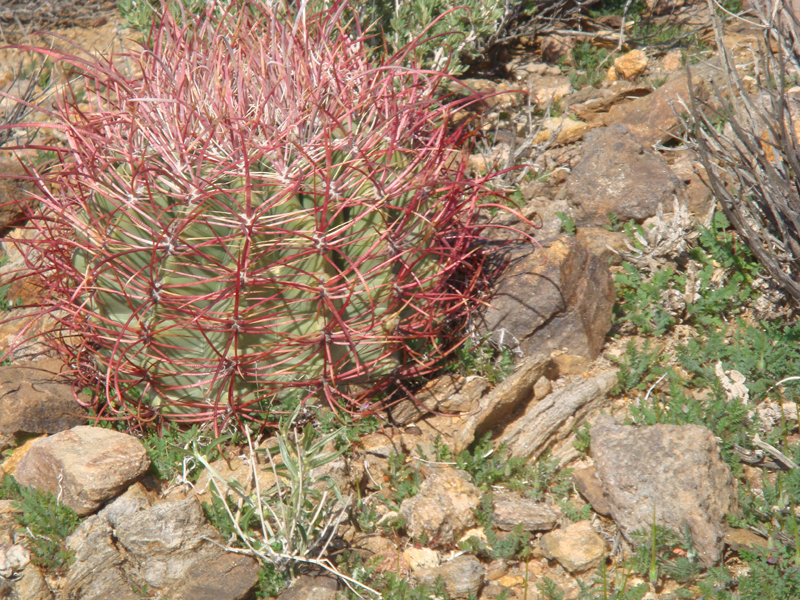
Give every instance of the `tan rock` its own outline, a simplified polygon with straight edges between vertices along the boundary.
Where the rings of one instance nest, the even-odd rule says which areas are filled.
[[[562,354],[552,358],[557,368],[559,377],[566,377],[584,374],[589,369],[590,362],[587,358],[580,356],[575,356],[567,354]]]
[[[556,526],[561,516],[561,512],[558,507],[542,502],[536,502],[513,492],[497,492],[493,498],[493,515],[495,523],[498,529],[506,531],[513,531],[516,527],[521,526],[523,531],[549,531]]]
[[[423,547],[422,548],[410,547],[403,551],[403,557],[413,571],[438,567],[441,561],[439,553],[431,549]]]
[[[406,521],[406,530],[409,536],[414,539],[427,538],[428,544],[447,546],[460,539],[464,532],[476,525],[474,510],[480,503],[481,493],[479,489],[467,480],[468,476],[464,473],[450,467],[446,467],[436,471],[423,482],[417,495],[403,501],[398,514]]]
[[[769,546],[769,541],[749,530],[743,529],[729,528],[726,533],[724,539],[725,544],[734,551],[747,550],[751,551],[761,549],[765,549]]]
[[[565,76],[562,75],[558,76],[548,76],[531,78],[531,92],[540,108],[554,104],[572,93],[573,89],[569,78]]]
[[[194,487],[195,492],[200,502],[211,503],[216,489],[223,497],[233,493],[225,482],[236,481],[248,495],[255,487],[252,474],[252,468],[246,460],[237,457],[229,460],[221,459],[209,464],[219,479],[213,477],[207,469],[202,472]],[[257,467],[259,489],[263,492],[270,488],[275,482],[275,475],[268,466],[260,463]]]
[[[132,436],[104,428],[79,426],[37,441],[31,447],[16,467],[15,476],[20,485],[50,492],[82,516],[95,512],[102,504],[116,496],[147,470],[150,462],[143,444]]]
[[[376,573],[383,573],[392,572],[401,577],[407,576],[410,572],[410,567],[403,555],[403,553],[398,551],[394,542],[381,536],[372,535],[358,541],[357,546],[359,550],[366,553],[366,557],[375,567]]]
[[[22,444],[16,447],[10,457],[5,460],[0,467],[1,474],[14,475],[16,468],[19,463],[32,447],[39,441],[47,437],[46,435],[42,436],[37,436],[29,438]]]
[[[627,245],[629,239],[626,233],[618,231],[611,231],[602,227],[579,227],[576,233],[576,239],[592,253],[613,266],[621,264],[621,256],[617,253],[627,250]]]
[[[663,69],[670,72],[677,71],[683,68],[683,54],[681,50],[674,50],[666,54],[663,60]]]
[[[630,81],[642,75],[645,71],[648,65],[648,59],[644,51],[637,49],[629,52],[619,57],[614,60],[614,69],[618,78]]]
[[[581,417],[591,410],[599,408],[607,402],[606,394],[617,382],[616,371],[607,371],[590,378],[577,380],[550,394],[540,401],[529,404],[525,412],[508,425],[495,439],[495,445],[505,444],[511,457],[533,458],[538,456],[552,443],[570,431],[570,427],[564,427],[569,423],[578,422]]]
[[[573,143],[581,139],[585,133],[591,129],[591,126],[586,123],[567,116],[547,118],[543,121],[541,130],[534,140],[534,144],[540,144],[549,140],[552,136],[556,136],[554,143],[560,145]]]
[[[657,524],[679,532],[689,529],[700,560],[707,566],[715,565],[723,556],[723,539],[727,529],[726,515],[740,513],[735,482],[729,466],[721,459],[719,444],[711,431],[704,427],[693,425],[680,426],[660,424],[647,427],[621,426],[610,416],[600,415],[591,427],[591,452],[611,515],[624,536],[631,541],[633,532],[652,527],[654,506]]]
[[[564,529],[554,531],[543,535],[539,543],[546,558],[557,560],[564,568],[573,573],[578,573],[597,566],[607,554],[606,542],[594,531],[589,521],[581,521],[572,524]]]

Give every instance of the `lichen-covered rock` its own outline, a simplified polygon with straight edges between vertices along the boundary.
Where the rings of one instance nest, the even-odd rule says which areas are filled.
[[[694,425],[656,425],[648,427],[619,426],[612,417],[602,415],[592,427],[591,451],[611,516],[627,539],[636,530],[650,531],[655,510],[655,523],[681,533],[688,526],[700,559],[707,566],[717,563],[722,555],[726,514],[739,512],[735,483],[729,467],[721,458],[716,438],[707,428]]]
[[[258,580],[257,563],[250,557],[227,552],[220,546],[224,543],[218,532],[207,522],[202,509],[195,498],[150,505],[145,495],[133,493],[124,495],[99,513],[83,522],[67,540],[67,547],[74,552],[75,559],[68,571],[62,593],[64,600],[134,600],[141,597],[136,590],[146,587],[171,600],[242,600],[250,598]]]
[[[613,213],[622,223],[631,220],[641,222],[655,215],[659,205],[672,206],[674,195],[683,200],[684,183],[672,173],[668,163],[660,156],[648,149],[636,139],[625,125],[617,124],[613,126],[595,129],[585,135],[582,159],[573,169],[566,182],[565,197],[571,209],[572,217],[578,226],[601,227],[610,224],[609,213]]]

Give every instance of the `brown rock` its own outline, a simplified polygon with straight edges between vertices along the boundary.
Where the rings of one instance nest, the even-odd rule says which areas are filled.
[[[688,103],[689,99],[688,79],[684,73],[655,90],[652,94],[624,104],[617,104],[610,109],[606,122],[608,126],[619,124],[627,127],[639,143],[650,149],[654,144],[664,142],[672,138],[671,134],[677,132],[680,127],[679,115],[687,110],[681,105],[681,100]],[[697,82],[702,76],[702,72],[693,70],[693,81]],[[701,85],[698,89],[702,97],[704,89]]]
[[[749,530],[743,529],[730,528],[725,532],[724,542],[730,548],[735,551],[746,550],[750,551],[768,548],[769,541]]]
[[[18,525],[15,517],[19,513],[19,509],[16,508],[13,500],[0,500],[0,546],[13,544],[14,540],[14,535]]]
[[[631,219],[640,222],[655,215],[659,205],[672,206],[674,195],[683,198],[684,185],[672,172],[666,161],[660,156],[644,148],[624,125],[616,125],[609,127],[595,129],[586,134],[582,159],[568,177],[564,193],[567,201],[573,210],[573,217],[577,225],[599,227],[610,224],[608,214],[613,213],[621,223]]]
[[[576,44],[576,37],[558,35],[545,35],[539,39],[542,59],[546,62],[552,63],[556,63],[564,57],[566,64],[572,64],[572,59],[571,50]]]
[[[410,566],[404,557],[404,553],[399,552],[394,542],[381,536],[372,535],[359,540],[356,546],[365,558],[374,566],[376,573],[382,573],[393,572],[402,577],[407,576],[410,570]]]
[[[618,78],[628,80],[632,80],[642,75],[645,71],[648,65],[648,59],[645,53],[641,50],[635,49],[619,57],[614,60],[614,69]]]
[[[610,327],[614,297],[613,283],[607,264],[588,252],[574,237],[564,236],[528,255],[515,257],[501,277],[490,307],[485,314],[483,327],[492,334],[494,341],[508,345],[508,339],[516,339],[525,355],[562,349],[570,354],[593,359],[597,357]]]
[[[610,507],[603,494],[602,484],[597,476],[595,466],[581,469],[574,469],[572,473],[572,478],[576,488],[580,494],[592,507],[595,512],[606,517],[610,516]]]
[[[460,539],[463,533],[475,525],[474,509],[480,504],[481,491],[468,480],[468,475],[448,467],[437,470],[422,483],[418,494],[403,501],[398,514],[405,520],[407,534],[414,539],[427,538],[429,544],[448,546]]]
[[[454,600],[477,596],[484,582],[485,568],[477,558],[471,555],[461,555],[435,568],[429,569],[423,569],[415,573],[415,577],[422,583],[433,584],[437,579],[441,578],[448,596]]]
[[[6,318],[0,321],[0,354],[10,351],[9,358],[15,361],[19,361],[38,358],[47,354],[49,348],[41,341],[45,332],[52,331],[56,324],[55,320],[49,315],[41,316],[37,308],[17,308],[6,312]]]
[[[588,521],[581,521],[572,524],[564,529],[558,530],[545,534],[540,540],[540,546],[545,557],[556,560],[566,569],[572,573],[577,573],[598,566],[607,554],[607,550],[605,542],[594,530]]]
[[[58,374],[63,363],[55,360],[32,363],[19,363],[0,368],[0,434],[17,435],[28,433],[56,433],[86,422],[85,411],[74,399],[72,385]]]
[[[580,227],[576,233],[576,238],[580,243],[586,247],[588,251],[597,256],[611,265],[616,265],[621,264],[621,256],[617,253],[628,249],[626,244],[629,240],[625,232],[611,231],[601,227]]]
[[[648,427],[619,426],[611,417],[602,414],[591,428],[591,452],[612,518],[629,541],[631,532],[652,528],[654,505],[657,524],[679,532],[688,527],[699,556],[705,565],[710,566],[719,561],[722,553],[726,514],[738,512],[737,492],[730,469],[720,456],[717,441],[708,429],[698,426],[657,425]]]
[[[409,399],[404,400],[390,409],[392,418],[397,425],[405,425],[417,420],[431,411],[450,414],[467,413],[472,411],[477,405],[480,399],[489,387],[489,383],[485,378],[479,377],[466,378],[460,375],[446,374],[431,381],[415,394],[415,402]]]
[[[30,203],[30,195],[35,188],[17,159],[0,158],[0,229],[7,229],[24,214],[24,206]]]
[[[646,5],[652,16],[661,16],[671,14],[681,7],[691,4],[692,0],[646,0]]]
[[[506,531],[512,531],[521,524],[523,531],[550,531],[556,526],[561,516],[561,511],[555,506],[542,502],[535,502],[516,493],[507,492],[494,494],[493,499],[493,514],[496,528]]]
[[[25,455],[16,467],[15,477],[21,485],[47,491],[57,496],[80,515],[87,515],[96,511],[103,503],[117,495],[147,470],[150,462],[144,447],[139,440],[131,436],[107,429],[84,426],[80,426],[37,441]]]
[[[485,576],[487,580],[494,581],[499,579],[507,574],[509,569],[508,561],[501,559],[496,559],[487,564]]]
[[[278,600],[336,600],[339,587],[337,579],[331,575],[327,574],[313,574],[315,575],[304,574],[297,578],[288,589],[283,592],[278,596]]]

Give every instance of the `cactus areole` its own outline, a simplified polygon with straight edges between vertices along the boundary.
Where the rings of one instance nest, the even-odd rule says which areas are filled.
[[[375,410],[375,397],[394,382],[428,373],[463,333],[462,320],[479,301],[485,275],[476,214],[488,195],[488,176],[473,179],[464,174],[468,131],[453,126],[449,117],[462,104],[436,95],[443,75],[401,67],[399,55],[376,63],[341,5],[309,15],[258,0],[244,0],[226,13],[212,11],[186,24],[166,12],[151,32],[148,48],[125,56],[127,62],[81,57],[43,49],[38,51],[69,67],[75,79],[52,115],[69,142],[52,174],[32,173],[40,183],[39,203],[27,226],[35,230],[23,249],[29,265],[44,284],[44,311],[59,323],[48,336],[85,384],[105,393],[102,414],[118,418],[214,421],[217,429],[232,420],[263,419],[283,406],[315,396],[325,398],[333,407],[357,414]]]

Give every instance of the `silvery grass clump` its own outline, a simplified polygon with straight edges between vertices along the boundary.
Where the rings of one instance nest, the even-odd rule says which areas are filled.
[[[471,136],[466,124],[455,128],[450,116],[471,100],[443,98],[436,91],[445,74],[400,66],[415,52],[413,43],[383,62],[372,62],[357,22],[345,19],[344,3],[316,11],[310,4],[239,0],[218,11],[212,2],[201,16],[177,18],[165,7],[150,31],[148,43],[125,58],[135,69],[118,67],[118,61],[32,47],[70,72],[71,83],[53,111],[40,108],[67,139],[66,148],[43,148],[58,151],[59,167],[45,173],[29,167],[39,190],[20,248],[28,264],[24,274],[41,287],[40,315],[50,315],[57,324],[46,337],[71,368],[79,385],[96,389],[95,410],[103,416],[141,423],[162,418],[214,424],[215,432],[231,423],[271,420],[276,412],[317,396],[336,409],[360,415],[377,410],[376,400],[388,387],[430,372],[465,335],[461,323],[482,302],[487,275],[477,219],[480,208],[497,202],[488,186],[493,175],[469,177],[465,170]]]

